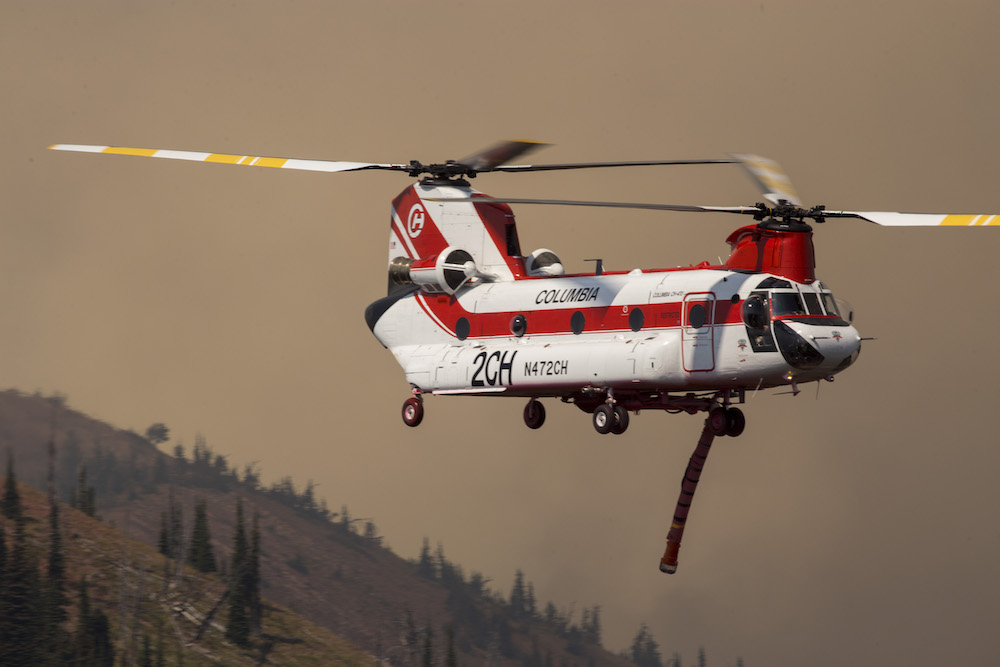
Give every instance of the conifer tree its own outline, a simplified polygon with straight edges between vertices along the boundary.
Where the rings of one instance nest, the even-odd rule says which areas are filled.
[[[630,656],[633,662],[641,667],[662,667],[661,656],[658,643],[654,640],[645,623],[643,623],[634,639],[631,647]]]
[[[0,526],[0,654],[6,646],[9,621],[10,617],[6,608],[7,597],[8,565],[8,560],[5,531]]]
[[[158,626],[155,653],[155,667],[165,667],[165,652],[162,627]]]
[[[404,644],[409,654],[409,662],[411,665],[416,663],[416,657],[418,652],[419,632],[416,625],[411,611],[407,607],[405,622],[405,633],[403,637]]]
[[[79,664],[89,664],[91,650],[90,639],[87,634],[90,614],[89,591],[86,576],[82,576],[80,584],[80,591],[78,605],[79,609],[77,627],[74,637],[73,650],[74,660]]]
[[[87,581],[85,575],[81,580],[77,628],[73,639],[72,658],[71,664],[92,667],[112,667],[114,663],[114,650],[111,638],[110,622],[107,616],[103,611],[91,609]]]
[[[3,600],[6,581],[6,563],[7,557],[5,531],[0,527],[0,600]]]
[[[445,663],[445,667],[457,667],[457,654],[455,644],[455,633],[453,625],[448,625],[446,631],[447,643]]]
[[[226,627],[226,638],[239,646],[245,646],[249,643],[250,625],[247,610],[249,600],[247,583],[249,554],[243,516],[242,499],[237,500],[237,518],[233,541],[233,550],[230,573],[229,614]]]
[[[169,558],[182,558],[183,528],[183,509],[175,500],[173,487],[171,486],[168,493],[168,505],[167,510],[161,513],[161,525],[158,540],[158,551]]]
[[[206,502],[201,498],[195,505],[195,515],[188,558],[188,562],[198,571],[207,573],[215,572],[217,568],[208,524]]]
[[[153,667],[153,660],[152,647],[148,633],[143,633],[142,648],[139,661],[139,667]]]
[[[524,615],[526,610],[526,594],[524,582],[524,576],[522,570],[518,569],[516,573],[510,596],[510,609],[514,617],[520,617]]]
[[[592,609],[584,611],[584,618],[582,624],[582,629],[584,633],[584,639],[588,642],[597,645],[601,645],[601,635],[602,633],[600,615],[600,605],[595,605]]]
[[[18,521],[15,530],[15,539],[7,564],[6,588],[0,609],[0,617],[4,618],[4,635],[0,640],[0,656],[3,656],[4,664],[12,667],[20,665],[31,666],[39,664],[42,655],[43,641],[43,629],[38,561],[29,553],[23,520]],[[22,509],[18,506],[18,517]]]
[[[424,635],[425,635],[423,655],[423,661],[422,663],[423,667],[434,667],[433,642],[433,631],[429,624],[425,629]]]
[[[67,616],[64,608],[68,603],[66,592],[65,571],[66,567],[62,544],[59,522],[59,505],[53,500],[50,505],[50,534],[47,564],[47,575],[43,585],[41,602],[44,639],[43,644],[46,660],[50,664],[61,664],[63,655],[68,643],[68,635],[62,626]]]
[[[2,503],[0,503],[0,510],[7,518],[17,521],[21,521],[23,517],[21,515],[21,504],[19,492],[17,486],[16,474],[14,470],[13,457],[12,451],[8,449],[7,468]]]
[[[88,484],[86,467],[81,464],[78,475],[78,485],[71,504],[74,508],[78,509],[88,515],[93,517],[96,513],[96,491],[94,487]]]
[[[158,550],[160,554],[170,557],[169,534],[167,518],[167,512],[165,511],[161,513],[161,523],[158,541]]]
[[[432,558],[428,539],[424,537],[418,564],[418,574],[428,579],[436,579],[436,570],[434,562]]]
[[[259,512],[255,511],[251,539],[249,559],[249,579],[248,583],[249,613],[250,628],[253,633],[259,634],[262,628],[262,612],[263,608],[261,595]]]

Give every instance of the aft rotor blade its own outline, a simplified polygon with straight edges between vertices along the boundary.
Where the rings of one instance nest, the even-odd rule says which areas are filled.
[[[823,210],[822,217],[858,218],[882,226],[899,227],[922,226],[950,226],[967,227],[1000,226],[1000,214],[933,214],[917,213],[830,211]]]
[[[730,164],[740,162],[734,159],[693,159],[691,160],[671,160],[637,161],[599,162],[528,165],[508,165],[495,167],[492,171],[522,172],[579,169],[612,167],[633,166],[687,165],[706,164]]]
[[[513,198],[495,197],[477,197],[473,198],[428,198],[429,201],[453,202],[458,201],[479,203],[534,204],[618,208],[689,212],[716,212],[755,215],[760,213],[761,209],[757,207],[727,207],[684,205],[640,203],[610,202]]]
[[[191,161],[216,163],[322,172],[336,172],[375,169],[402,171],[409,171],[409,165],[317,160],[238,155],[216,153],[92,145],[64,144],[57,144],[48,147],[53,150],[139,156]]]

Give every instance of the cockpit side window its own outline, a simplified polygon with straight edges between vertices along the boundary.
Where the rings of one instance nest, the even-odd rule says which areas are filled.
[[[774,317],[805,315],[806,311],[803,305],[798,293],[790,292],[772,292],[771,299],[772,313]]]
[[[836,305],[836,301],[831,292],[823,292],[821,296],[828,315],[839,317],[841,316]]]

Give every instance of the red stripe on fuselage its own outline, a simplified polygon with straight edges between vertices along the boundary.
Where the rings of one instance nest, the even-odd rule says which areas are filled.
[[[473,313],[463,308],[457,299],[442,296],[418,294],[414,297],[420,306],[437,325],[451,336],[455,336],[456,322],[464,316],[470,323],[469,339],[483,338],[512,337],[511,322],[516,315],[524,315],[527,321],[526,335],[530,336],[572,334],[570,323],[575,312],[582,312],[585,318],[584,333],[603,332],[631,332],[629,314],[638,307],[644,313],[642,331],[676,328],[681,326],[682,302],[566,308]],[[734,304],[730,301],[716,301],[715,314],[713,321],[714,326],[741,324],[740,309],[742,301]]]
[[[430,301],[427,296],[421,293],[416,293],[415,298],[418,304],[435,324],[452,336],[456,336],[454,324],[461,315],[456,315],[452,318],[451,327],[445,324],[445,320],[440,317],[438,310],[432,304],[440,299],[444,299],[446,308],[449,312],[455,309],[448,306],[448,301],[454,301],[445,295],[437,296],[432,296]],[[455,301],[452,305],[458,305]],[[465,311],[459,306],[459,310]]]

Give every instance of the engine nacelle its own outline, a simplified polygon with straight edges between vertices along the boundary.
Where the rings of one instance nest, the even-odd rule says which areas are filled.
[[[472,278],[481,276],[470,253],[462,249],[449,246],[436,256],[418,259],[398,257],[391,261],[389,268],[389,277],[392,282],[399,285],[415,284],[429,292],[442,292],[450,295],[454,294]]]
[[[525,264],[528,275],[533,276],[556,276],[565,274],[565,269],[558,256],[552,251],[545,248],[541,248],[531,253],[525,260]]]

